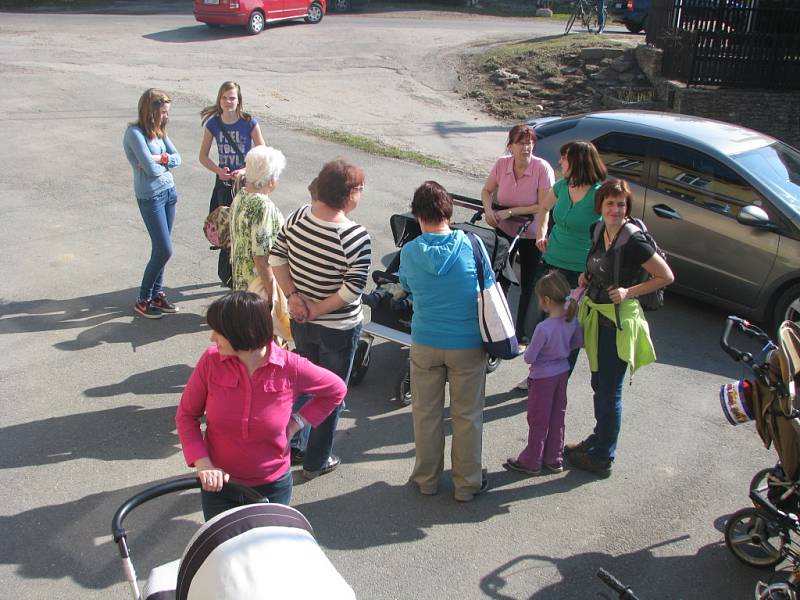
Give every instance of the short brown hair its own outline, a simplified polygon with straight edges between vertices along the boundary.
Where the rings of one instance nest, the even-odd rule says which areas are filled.
[[[352,190],[364,184],[365,178],[365,173],[360,167],[344,159],[336,159],[325,164],[317,177],[317,191],[319,201],[328,206],[335,209],[343,209],[346,204]]]
[[[574,186],[593,185],[606,179],[608,171],[596,148],[592,142],[581,140],[565,143],[560,150],[561,156],[565,156],[568,160],[570,171],[569,176],[565,174],[568,184]]]
[[[453,204],[452,199],[444,187],[435,181],[427,181],[418,187],[414,194],[411,207],[413,215],[419,220],[433,224],[449,221],[453,214]]]
[[[158,89],[150,88],[143,93],[138,102],[138,120],[136,124],[145,134],[148,139],[159,138],[166,138],[166,128],[163,124],[160,109],[163,104],[170,104],[171,100],[166,93]]]
[[[532,128],[524,124],[518,124],[511,128],[508,134],[506,146],[508,148],[511,144],[531,140],[535,146],[536,141],[536,136],[533,131]]]
[[[602,205],[605,199],[609,197],[616,197],[621,196],[625,198],[626,204],[625,216],[629,217],[631,213],[633,196],[629,186],[625,180],[619,179],[609,179],[600,186],[595,195],[595,212],[601,214]]]
[[[247,351],[259,349],[269,344],[273,336],[273,325],[270,306],[267,301],[255,293],[243,291],[234,291],[214,301],[207,310],[206,319],[209,327],[223,336],[229,341],[235,351]]]

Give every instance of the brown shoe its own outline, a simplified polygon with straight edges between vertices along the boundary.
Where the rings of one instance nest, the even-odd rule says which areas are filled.
[[[568,460],[573,467],[592,473],[602,478],[606,478],[611,475],[612,467],[612,462],[596,459],[585,453],[572,451],[568,456]]]
[[[587,453],[590,449],[590,443],[586,440],[581,441],[581,442],[573,444],[565,444],[563,451],[565,455],[569,454],[573,452]]]

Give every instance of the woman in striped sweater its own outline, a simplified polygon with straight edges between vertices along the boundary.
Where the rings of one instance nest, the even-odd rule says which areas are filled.
[[[300,208],[287,219],[273,246],[269,261],[275,277],[288,299],[292,317],[291,328],[297,352],[314,363],[336,373],[347,383],[360,334],[362,318],[361,295],[366,285],[371,259],[371,241],[366,229],[350,220],[347,216],[358,206],[364,187],[365,176],[362,168],[338,158],[324,165],[318,176],[318,201]],[[311,432],[303,461],[303,474],[310,479],[334,470],[341,460],[331,452],[339,412],[338,408],[321,424]]]

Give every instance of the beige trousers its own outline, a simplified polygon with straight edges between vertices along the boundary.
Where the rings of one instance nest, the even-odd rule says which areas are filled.
[[[486,357],[483,348],[450,350],[414,344],[410,352],[412,404],[416,458],[411,478],[423,494],[434,494],[438,489],[438,482],[443,470],[445,437],[444,424],[445,384],[450,381],[450,413],[453,433],[451,449],[452,475],[456,498],[469,500],[479,489],[481,484],[482,425],[485,395]]]

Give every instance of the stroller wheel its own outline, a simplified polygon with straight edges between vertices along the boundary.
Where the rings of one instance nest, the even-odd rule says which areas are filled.
[[[410,369],[404,375],[400,381],[399,385],[398,394],[398,400],[402,406],[409,406],[412,402],[412,396],[410,384]]]
[[[773,470],[773,468],[767,468],[759,471],[755,474],[751,480],[750,484],[749,491],[753,491],[761,489],[766,491],[767,487],[767,477]]]
[[[360,340],[357,346],[349,379],[348,384],[352,386],[356,386],[360,384],[366,374],[370,364],[370,348],[369,343],[365,340]]]
[[[738,560],[750,566],[761,568],[773,567],[781,562],[785,558],[784,547],[788,538],[788,533],[784,532],[780,526],[773,522],[762,512],[755,508],[746,508],[738,511],[729,518],[725,528],[725,542],[729,549]]]
[[[502,359],[490,356],[487,357],[486,372],[488,374],[494,372],[499,366],[502,361]]]

